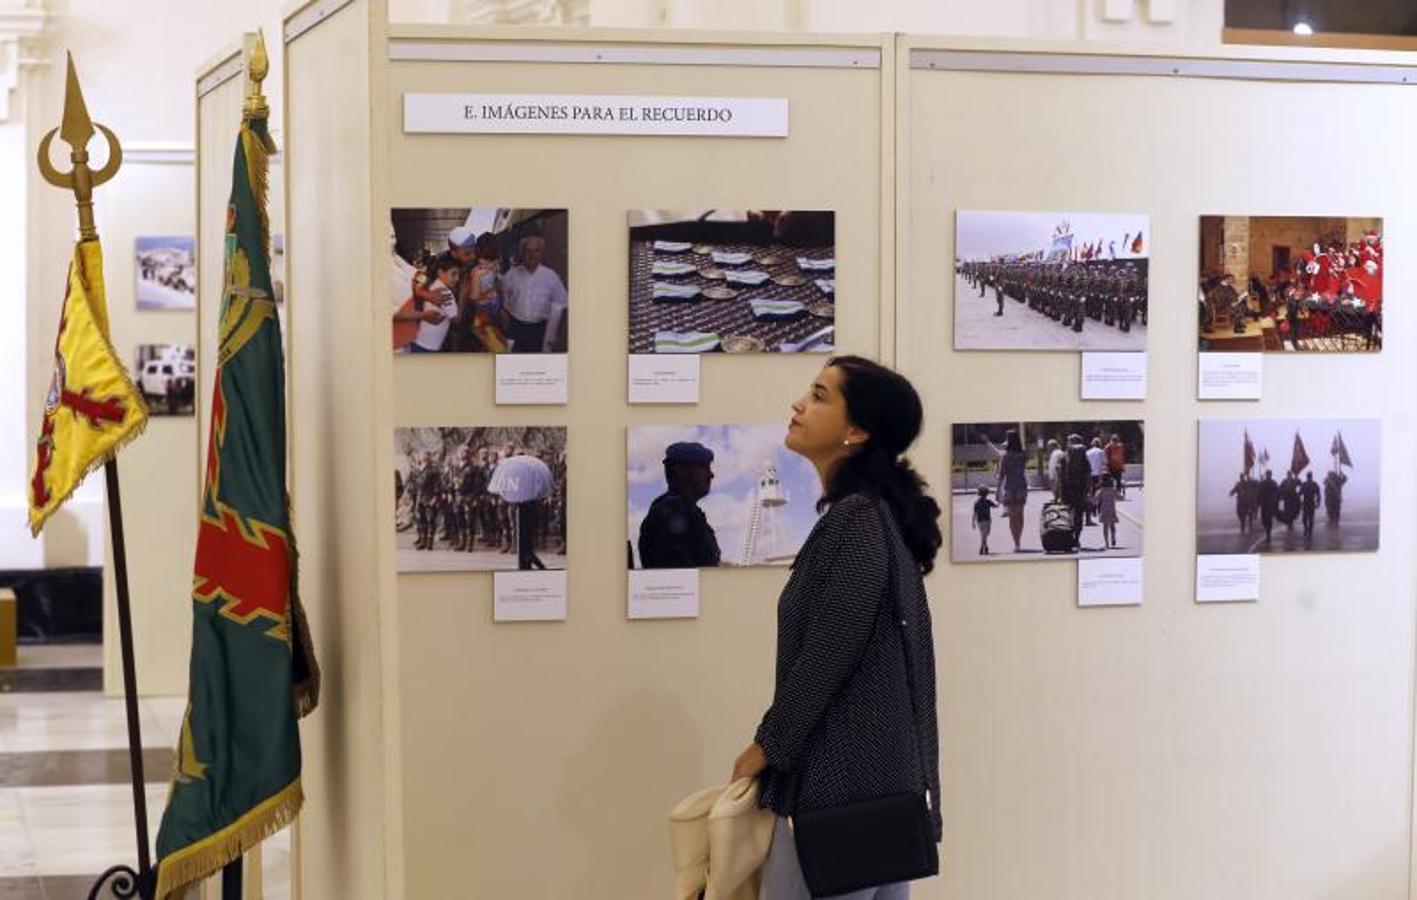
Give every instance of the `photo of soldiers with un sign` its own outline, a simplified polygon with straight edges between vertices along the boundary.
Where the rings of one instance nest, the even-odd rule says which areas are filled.
[[[562,427],[506,427],[450,428],[421,427],[395,429],[395,530],[397,571],[410,572],[564,569],[567,549],[566,429]]]
[[[1197,554],[1263,554],[1293,552],[1361,552],[1378,550],[1380,530],[1380,419],[1317,419],[1210,419],[1200,421],[1197,484]]]
[[[1135,557],[1143,555],[1145,510],[1145,433],[1140,420],[960,423],[952,426],[951,517],[951,559],[955,562],[1035,561],[1058,558]]]
[[[790,564],[818,518],[819,478],[809,462],[785,449],[783,425],[652,426],[628,429],[628,529],[627,564],[632,569],[672,568],[677,569]]]
[[[1275,216],[1203,216],[1200,221],[1199,348],[1202,352],[1376,352],[1382,350],[1385,266],[1382,218]]]
[[[954,281],[955,348],[968,350],[1146,351],[1148,330],[1150,225],[1148,216],[1127,214],[973,211],[957,212]]]

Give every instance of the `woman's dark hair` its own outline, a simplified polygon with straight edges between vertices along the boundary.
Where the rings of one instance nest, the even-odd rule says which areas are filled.
[[[1013,452],[1023,452],[1023,448],[1020,436],[1016,429],[1010,429],[1006,431],[1005,440],[1005,450]]]
[[[903,375],[872,361],[855,355],[830,358],[827,365],[839,371],[848,422],[871,435],[859,450],[841,459],[819,504],[819,510],[852,493],[866,493],[886,500],[907,546],[925,574],[931,571],[943,538],[939,526],[940,506],[926,492],[927,484],[903,456],[919,434],[924,413],[917,391]]]

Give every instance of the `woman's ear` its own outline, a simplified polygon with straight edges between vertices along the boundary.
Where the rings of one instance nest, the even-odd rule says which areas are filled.
[[[864,445],[870,438],[870,434],[864,430],[853,426],[848,426],[845,439],[846,443],[852,446],[857,446]]]

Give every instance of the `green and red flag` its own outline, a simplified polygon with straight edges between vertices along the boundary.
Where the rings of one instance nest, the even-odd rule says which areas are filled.
[[[225,235],[225,271],[204,488],[201,499],[192,591],[193,624],[188,705],[182,726],[173,778],[157,841],[159,898],[165,898],[214,873],[296,817],[303,801],[298,718],[313,710],[318,697],[318,673],[297,591],[296,554],[287,493],[283,352],[270,270],[267,177],[271,141],[264,102],[249,99],[237,143]]]

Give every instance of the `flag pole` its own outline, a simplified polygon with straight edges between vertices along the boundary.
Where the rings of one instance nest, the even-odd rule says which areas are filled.
[[[111,541],[112,541],[129,756],[134,810],[138,868],[120,864],[109,869],[91,886],[88,898],[97,898],[107,883],[114,896],[151,898],[155,884],[148,841],[146,798],[132,631],[131,610],[117,460],[109,459],[104,465]],[[114,177],[122,163],[121,144],[111,130],[89,118],[71,55],[68,59],[67,78],[62,124],[44,137],[38,152],[38,165],[44,180],[57,187],[74,191],[78,215],[80,244],[98,241],[93,212],[93,189]],[[96,130],[102,133],[109,147],[108,159],[103,168],[94,172],[89,166],[88,144]],[[70,146],[71,171],[63,174],[51,163],[50,150],[55,135]]]

